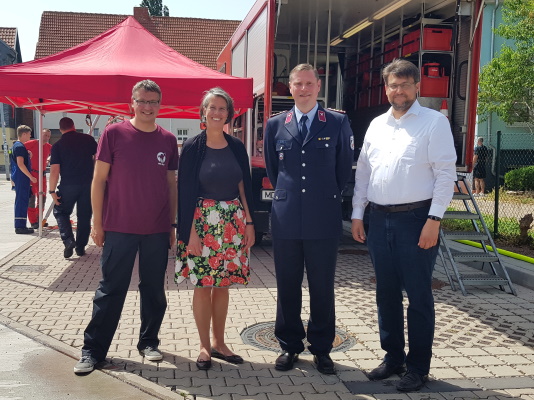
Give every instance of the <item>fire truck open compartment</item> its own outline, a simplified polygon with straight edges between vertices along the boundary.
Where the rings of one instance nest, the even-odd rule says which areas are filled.
[[[294,104],[289,92],[289,73],[296,64],[308,62],[317,68],[323,85],[318,99],[324,107],[344,110],[349,117],[355,138],[356,156],[370,121],[389,108],[381,75],[382,67],[395,58],[403,57],[415,63],[421,70],[421,89],[419,100],[422,105],[438,110],[445,106],[450,120],[457,152],[459,170],[470,170],[476,113],[476,93],[480,47],[480,11],[482,0],[382,0],[366,1],[344,0],[258,0],[219,57],[218,67],[233,75],[254,77],[254,107],[234,125],[234,133],[246,143],[252,161],[253,183],[258,207],[260,231],[267,232],[270,190],[266,186],[263,153],[263,125],[271,114],[290,109]],[[349,186],[344,192],[346,214],[350,214],[350,199],[353,188]]]

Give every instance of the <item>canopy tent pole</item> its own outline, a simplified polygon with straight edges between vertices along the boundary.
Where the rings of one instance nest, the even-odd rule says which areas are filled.
[[[0,121],[2,129],[3,141],[4,160],[5,166],[6,180],[10,181],[10,170],[9,172],[10,167],[10,163],[8,151],[8,146],[6,138],[6,133],[4,117],[4,104],[0,102]]]
[[[43,193],[43,147],[42,136],[43,118],[43,114],[39,111],[38,134],[39,134],[38,139],[39,166],[38,167],[38,194],[37,198],[38,206],[38,227],[38,237],[41,238],[43,233],[43,213],[44,201],[46,194]]]

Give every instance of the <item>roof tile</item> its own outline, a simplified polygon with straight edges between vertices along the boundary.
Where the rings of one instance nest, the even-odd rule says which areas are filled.
[[[156,37],[175,50],[194,61],[216,70],[216,59],[241,21],[192,18],[170,17],[146,17],[140,7],[134,7],[134,13],[138,22]],[[126,19],[129,15],[45,11],[42,15],[38,41],[36,49],[35,59],[43,58],[75,46],[88,40],[106,31]]]
[[[0,27],[0,40],[4,41],[9,47],[14,48],[16,44],[17,28],[12,28]]]

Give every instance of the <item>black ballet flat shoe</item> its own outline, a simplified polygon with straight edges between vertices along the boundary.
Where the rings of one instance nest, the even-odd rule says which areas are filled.
[[[242,357],[238,355],[234,354],[229,356],[227,356],[223,354],[213,347],[211,350],[211,356],[228,362],[234,364],[242,364],[244,361]]]
[[[210,360],[201,360],[200,357],[199,357],[196,362],[196,365],[199,370],[207,370],[211,369],[212,365],[212,361]]]

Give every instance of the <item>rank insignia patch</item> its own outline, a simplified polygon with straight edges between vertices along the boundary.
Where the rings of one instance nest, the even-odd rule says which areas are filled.
[[[293,115],[293,113],[291,112],[289,112],[286,117],[285,122],[285,124],[289,124],[291,122]]]

